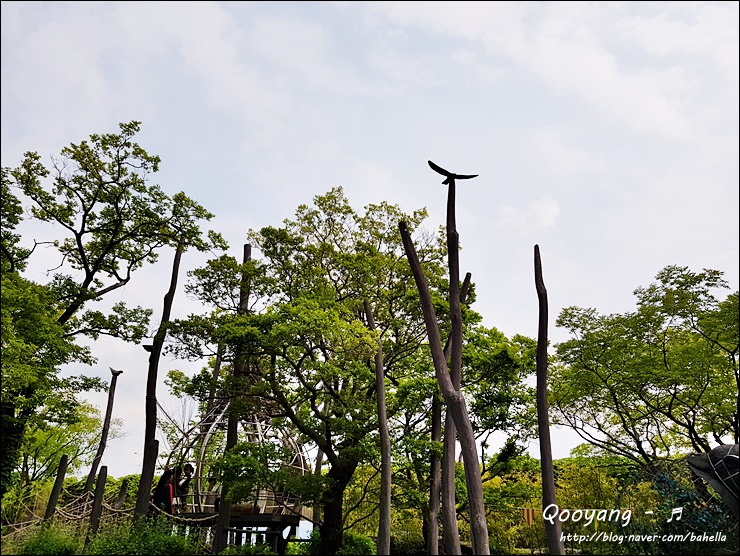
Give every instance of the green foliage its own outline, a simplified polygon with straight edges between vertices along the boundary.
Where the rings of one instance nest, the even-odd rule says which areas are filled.
[[[0,230],[0,264],[3,273],[21,271],[25,269],[26,260],[31,253],[30,249],[24,248],[19,245],[21,236],[13,232],[22,220],[23,208],[21,203],[11,190],[12,179],[8,168],[1,168],[0,193]]]
[[[60,366],[71,362],[94,363],[90,349],[78,346],[73,338],[84,335],[95,340],[104,334],[137,343],[147,332],[152,310],[115,303],[110,310],[100,311],[90,306],[111,292],[126,285],[136,269],[157,260],[159,250],[164,246],[194,247],[200,251],[227,246],[219,235],[209,231],[205,240],[198,224],[214,216],[181,192],[169,198],[158,185],[146,185],[150,173],[157,172],[160,160],[132,141],[141,125],[136,121],[119,124],[120,133],[92,134],[89,139],[62,149],[60,160],[54,160],[52,171],[43,166],[38,152],[26,152],[18,168],[2,168],[2,187],[0,200],[2,295],[2,421],[5,443],[0,464],[0,495],[10,486],[10,474],[18,464],[20,443],[27,425],[40,430],[49,422],[67,425],[75,423],[76,393],[105,386],[100,380],[80,377],[62,379],[56,374]],[[20,276],[36,246],[42,242],[53,246],[59,254],[58,271],[48,284],[37,284]],[[49,241],[38,242],[35,238],[33,248],[23,247],[16,230],[24,218],[23,203],[30,203],[29,215],[38,223],[48,223]]]
[[[83,544],[77,533],[64,527],[53,526],[49,527],[44,527],[39,528],[34,534],[24,542],[18,553],[22,555],[49,555],[68,556],[79,554]]]
[[[60,365],[76,361],[92,363],[89,349],[80,347],[65,335],[65,330],[57,321],[59,306],[53,293],[49,288],[27,280],[16,273],[10,272],[2,275],[2,338],[3,354],[2,377],[2,402],[13,405],[20,416],[28,418],[41,406],[50,403],[49,394],[57,393],[57,409],[76,406],[74,395],[79,391],[75,382],[58,378],[56,372]],[[103,386],[99,384],[78,384],[83,388],[89,386]]]
[[[345,531],[341,547],[337,554],[342,555],[372,555],[376,554],[376,549],[375,542],[369,537],[364,535],[356,534],[350,531]]]
[[[342,555],[372,555],[376,554],[375,542],[370,537],[348,531],[344,531],[342,545],[337,554]],[[289,554],[312,556],[319,556],[323,554],[321,547],[321,537],[318,529],[315,529],[311,534],[308,542],[296,543],[289,543]]]
[[[277,554],[268,543],[260,543],[252,545],[247,544],[239,546],[227,546],[220,554],[228,556],[239,556],[243,555],[247,556],[254,555],[272,555]]]
[[[1,296],[0,311],[2,316],[0,332],[2,347],[2,380],[0,384],[0,402],[3,408],[0,420],[4,434],[4,443],[0,465],[0,496],[6,492],[12,483],[11,477],[18,465],[21,447],[27,425],[37,429],[46,425],[49,421],[71,425],[77,420],[78,403],[76,397],[79,391],[102,388],[103,384],[100,380],[81,377],[60,378],[56,372],[60,365],[76,361],[89,364],[92,360],[88,349],[77,346],[65,333],[63,328],[57,321],[59,306],[53,293],[49,288],[27,280],[15,272],[3,271],[0,283]]]
[[[465,331],[463,350],[464,386],[471,399],[470,410],[476,432],[506,432],[521,443],[535,436],[537,428],[535,397],[535,388],[528,386],[525,381],[536,373],[536,341],[517,334],[511,340],[495,328],[487,329],[480,326],[474,326]]]
[[[249,233],[250,242],[258,247],[263,259],[239,264],[234,258],[222,256],[193,272],[187,290],[215,309],[209,317],[195,316],[172,324],[170,332],[178,341],[174,352],[190,357],[213,356],[219,348],[223,362],[233,365],[237,377],[220,381],[218,396],[240,396],[231,402],[230,411],[278,417],[304,441],[320,447],[330,467],[324,478],[304,477],[294,482],[289,491],[319,502],[326,507],[342,505],[342,493],[359,463],[378,460],[378,417],[373,359],[379,336],[383,346],[384,366],[390,382],[406,379],[409,361],[422,351],[425,335],[420,306],[397,229],[398,220],[405,220],[415,229],[426,215],[422,210],[406,216],[398,207],[384,203],[366,206],[364,215],[353,210],[340,187],[314,198],[314,206],[299,205],[294,220],[285,220],[283,227],[267,227]],[[240,447],[224,460],[224,472],[234,468],[231,494],[244,497],[259,484],[286,485],[291,479],[280,468],[267,465],[264,456]],[[439,283],[445,244],[418,231],[420,254],[431,278]],[[178,389],[204,395],[209,378],[202,376],[192,388],[178,383]],[[390,418],[407,400],[389,394],[387,405]],[[369,330],[364,311],[365,301],[370,305],[378,331]],[[247,306],[241,304],[247,289],[249,294]]]
[[[729,554],[737,551],[738,541],[738,521],[721,503],[719,499],[708,496],[704,499],[693,483],[689,470],[681,457],[674,460],[664,460],[653,466],[640,470],[621,491],[621,505],[636,508],[634,519],[621,531],[625,534],[654,534],[683,536],[692,534],[700,536],[705,533],[709,536],[722,532],[726,539],[712,542],[669,542],[663,538],[651,543],[632,541],[624,543],[623,550],[629,554]],[[681,508],[681,519],[672,519],[674,508]],[[645,516],[643,510],[648,508],[653,511],[653,515]]]
[[[187,536],[175,527],[164,515],[157,518],[133,525],[128,522],[102,530],[89,541],[82,554],[95,555],[178,555],[201,554],[206,552],[205,546],[195,536]]]
[[[670,266],[663,269],[649,287],[636,289],[637,309],[632,313],[600,316],[594,309],[565,308],[557,319],[557,325],[570,331],[572,339],[557,345],[558,361],[551,374],[554,422],[572,427],[587,441],[603,450],[644,463],[685,450],[708,451],[715,440],[725,437],[738,438],[737,408],[739,371],[737,356],[740,339],[737,291],[720,302],[713,293],[727,287],[719,271],[710,270],[694,273],[683,267]]]
[[[102,423],[102,417],[99,410],[84,402],[73,408],[78,415],[68,423],[61,426],[43,422],[31,421],[25,432],[21,453],[23,457],[20,473],[25,480],[33,481],[56,476],[61,455],[65,453],[68,457],[67,474],[73,474],[89,463],[97,448],[100,438]],[[115,439],[120,435],[121,419],[112,419],[108,439]]]
[[[391,534],[390,543],[390,554],[393,556],[424,556],[428,553],[425,541],[421,536],[414,537],[409,535],[399,536]]]
[[[17,482],[12,485],[2,497],[2,503],[0,507],[3,523],[17,523],[32,520],[37,516],[44,514],[51,491],[53,482],[50,480],[32,482]]]

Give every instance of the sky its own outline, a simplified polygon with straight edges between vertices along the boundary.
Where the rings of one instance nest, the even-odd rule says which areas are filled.
[[[183,191],[216,215],[206,227],[221,232],[238,258],[248,230],[279,225],[301,205],[339,185],[355,209],[386,200],[408,212],[425,206],[430,214],[423,227],[435,231],[445,220],[446,188],[426,160],[458,173],[480,176],[458,184],[457,207],[461,273],[471,272],[477,289],[476,309],[488,327],[536,338],[538,311],[533,272],[533,247],[540,245],[550,316],[549,337],[553,344],[568,338],[553,322],[564,306],[594,307],[603,314],[634,310],[634,289],[648,285],[667,264],[721,270],[733,291],[738,290],[738,75],[738,2],[2,2],[1,164],[16,168],[26,151],[37,151],[48,166],[64,147],[98,133],[116,133],[120,122],[142,121],[136,142],[163,161],[151,180],[170,194]],[[64,370],[110,379],[109,367],[124,370],[117,383],[114,412],[126,436],[110,440],[102,462],[113,477],[141,472],[147,354],[140,346],[103,338],[92,345],[98,364]],[[153,308],[152,331],[158,325],[174,253],[163,250],[158,264],[136,272],[127,286],[108,299]],[[201,365],[167,357],[160,364],[158,399],[178,419],[194,410],[168,395],[162,379],[170,368],[193,374]],[[187,271],[202,265],[207,257],[189,251],[184,257],[172,318],[203,310],[183,292]],[[41,282],[59,261],[51,250],[37,251],[28,275]],[[553,457],[565,457],[580,441],[572,431],[553,427]],[[21,229],[27,243],[51,239],[58,230],[29,225]],[[86,396],[104,412],[107,393]],[[532,442],[529,452],[539,458],[539,444]]]

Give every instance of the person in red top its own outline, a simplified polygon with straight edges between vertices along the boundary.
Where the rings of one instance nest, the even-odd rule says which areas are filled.
[[[171,469],[165,469],[158,483],[153,492],[153,504],[167,513],[172,514],[173,512],[172,504],[174,492],[172,482],[172,477],[173,473]]]

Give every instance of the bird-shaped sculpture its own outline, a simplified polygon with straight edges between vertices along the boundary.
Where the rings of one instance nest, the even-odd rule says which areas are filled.
[[[738,502],[740,478],[740,448],[738,444],[732,445],[722,445],[714,448],[707,453],[688,456],[686,460],[688,465],[694,473],[710,484],[721,497],[723,501],[736,515],[740,515]]]
[[[431,168],[438,173],[446,177],[446,179],[441,183],[446,184],[452,184],[455,180],[460,179],[469,179],[477,177],[479,175],[468,175],[456,174],[448,171],[442,168],[430,160],[429,159],[428,163]]]
[[[119,375],[123,373],[123,371],[121,370],[116,370],[111,367],[109,367],[109,368],[111,372],[114,377]]]

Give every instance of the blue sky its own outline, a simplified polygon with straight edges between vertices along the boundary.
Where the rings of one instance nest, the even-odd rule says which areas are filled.
[[[455,172],[480,174],[475,180],[459,183],[457,203],[462,272],[472,272],[483,322],[508,334],[537,335],[537,303],[533,279],[533,245],[539,243],[550,304],[550,339],[556,342],[566,338],[552,323],[562,307],[574,305],[611,313],[632,310],[634,288],[649,284],[660,269],[669,264],[722,270],[733,291],[738,288],[738,2],[14,2],[2,1],[2,166],[15,167],[26,150],[38,151],[46,163],[65,146],[96,133],[116,132],[119,122],[140,120],[143,128],[136,140],[150,153],[162,156],[161,170],[151,178],[170,194],[182,190],[217,215],[208,226],[224,234],[238,257],[248,229],[279,224],[300,205],[340,184],[354,208],[385,200],[410,211],[423,206],[429,209],[428,230],[444,224],[445,188],[427,165],[428,158]],[[111,441],[104,457],[113,476],[140,470],[146,354],[140,347],[103,339],[95,344],[96,367],[73,370],[109,378],[108,366],[125,370],[117,385],[115,415],[123,419],[127,437]],[[153,308],[155,327],[169,279],[171,253],[165,252],[156,266],[140,271],[119,295],[131,303]],[[202,265],[203,257],[187,254],[173,317],[199,310],[182,289],[186,270]],[[578,440],[568,431],[554,430],[554,457],[565,457]],[[52,253],[40,251],[30,271],[40,280],[57,263]],[[27,227],[26,240],[48,240],[55,230]],[[160,367],[160,377],[170,367],[192,372],[199,366],[168,359]],[[162,403],[179,410],[160,385]],[[105,393],[90,398],[104,410]]]

